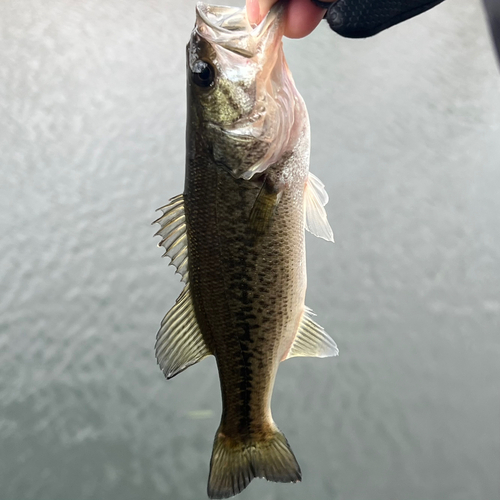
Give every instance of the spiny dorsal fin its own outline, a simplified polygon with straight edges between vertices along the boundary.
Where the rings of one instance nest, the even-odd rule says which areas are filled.
[[[287,355],[284,359],[288,359],[292,357],[326,357],[337,356],[339,352],[336,344],[320,325],[313,321],[311,317],[314,314],[311,309],[305,307],[304,312],[298,330],[297,334]]]
[[[326,211],[324,207],[327,203],[329,199],[323,183],[313,174],[309,172],[309,176],[305,190],[305,228],[314,235],[329,241],[334,241],[333,232],[328,222]]]
[[[161,323],[161,327],[158,333],[155,347],[156,357],[159,365],[168,380],[202,359],[211,354],[203,338],[196,319],[190,291],[188,283],[174,305],[166,315]]]
[[[163,212],[162,216],[152,223],[159,223],[161,227],[159,231],[154,235],[162,235],[162,240],[157,246],[163,246],[166,250],[163,257],[169,256],[171,260],[170,264],[175,266],[177,271],[181,276],[181,281],[187,283],[189,278],[188,267],[188,254],[186,228],[185,221],[183,195],[181,194],[171,199],[169,203],[159,209]]]

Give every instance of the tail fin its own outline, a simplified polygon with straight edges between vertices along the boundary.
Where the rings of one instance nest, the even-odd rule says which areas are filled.
[[[275,482],[297,482],[301,480],[301,474],[300,467],[283,434],[277,428],[271,439],[259,442],[235,443],[218,431],[215,438],[210,467],[210,472],[208,484],[208,496],[213,499],[220,499],[232,497],[246,488],[253,478],[262,477]]]

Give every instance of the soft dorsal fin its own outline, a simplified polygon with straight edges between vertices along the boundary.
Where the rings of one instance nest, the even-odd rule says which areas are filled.
[[[174,305],[164,318],[157,336],[155,351],[158,364],[168,380],[169,379],[211,354],[203,338],[196,319],[189,284],[187,284]]]
[[[311,317],[314,314],[311,309],[305,307],[301,321],[296,336],[288,353],[284,359],[288,359],[294,357],[326,357],[337,356],[339,352],[336,344],[320,325],[313,321]]]
[[[162,246],[166,249],[163,257],[169,256],[171,260],[170,264],[175,266],[177,271],[181,276],[181,281],[187,283],[189,278],[188,267],[188,254],[183,195],[181,194],[171,199],[169,203],[159,209],[163,212],[162,216],[152,223],[159,223],[161,228],[155,235],[159,235],[163,237],[158,246]]]
[[[183,195],[178,195],[170,200],[169,204],[161,208],[163,215],[153,223],[160,223],[161,229],[155,234],[163,237],[158,246],[163,246],[166,250],[164,256],[170,256],[171,264],[175,266],[186,285],[176,302],[164,318],[157,336],[155,348],[157,361],[166,377],[170,379],[185,369],[211,354],[203,338],[196,319],[189,284],[188,261],[188,251],[183,199]]]
[[[329,241],[334,241],[333,233],[327,219],[327,215],[324,207],[327,203],[329,199],[323,183],[313,174],[309,172],[309,176],[306,184],[305,193],[305,228],[314,235]]]

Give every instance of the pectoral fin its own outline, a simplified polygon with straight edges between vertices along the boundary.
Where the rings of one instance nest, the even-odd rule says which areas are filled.
[[[309,172],[309,176],[305,190],[305,228],[314,235],[329,241],[334,241],[333,233],[327,219],[327,215],[324,207],[327,203],[329,199],[323,183],[313,174]]]
[[[328,357],[337,356],[339,352],[336,344],[320,325],[313,321],[311,317],[314,314],[311,309],[306,307],[303,314],[298,330],[297,334],[287,355],[284,359],[288,359],[292,357]]]
[[[281,198],[282,192],[274,186],[265,181],[257,196],[257,197],[250,213],[250,228],[255,236],[259,236],[265,233],[268,229],[270,225],[277,207]]]

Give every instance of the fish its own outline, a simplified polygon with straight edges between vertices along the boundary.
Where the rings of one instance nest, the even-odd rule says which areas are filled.
[[[209,498],[228,498],[242,491],[256,477],[276,482],[297,482],[301,480],[300,466],[285,437],[271,417],[271,396],[280,361],[299,356],[328,357],[338,355],[337,345],[321,326],[313,320],[313,313],[305,304],[306,286],[305,229],[326,240],[334,241],[324,205],[329,201],[323,183],[309,171],[310,130],[306,106],[296,88],[284,56],[282,43],[286,0],[275,4],[260,24],[250,25],[244,9],[197,3],[196,22],[187,47],[187,102],[185,190],[160,209],[163,214],[158,218],[160,243],[185,285],[175,304],[163,318],[154,349],[159,366],[168,380],[211,354],[215,357],[219,376],[222,400],[221,420],[213,444],[207,491]]]

